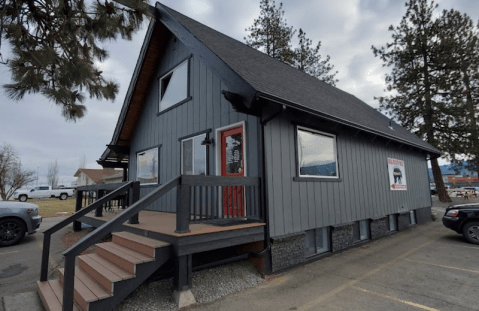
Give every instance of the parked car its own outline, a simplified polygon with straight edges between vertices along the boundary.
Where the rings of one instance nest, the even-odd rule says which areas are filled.
[[[26,202],[28,199],[47,198],[58,198],[61,200],[65,200],[69,197],[73,196],[75,191],[74,189],[66,189],[68,188],[60,189],[54,189],[50,186],[40,186],[34,188],[30,190],[18,190],[14,193],[13,198],[22,202]]]
[[[457,232],[463,235],[470,243],[479,244],[479,204],[474,203],[472,204],[464,204],[449,206],[446,210],[446,212],[442,220],[444,225],[448,228]]]
[[[471,186],[465,186],[467,187],[463,187],[463,189],[468,190],[472,190],[478,192],[479,192],[479,187]]]
[[[42,218],[39,214],[39,209],[37,205],[28,203],[1,201],[0,204],[0,246],[9,246],[17,244],[21,240],[22,240],[26,233],[31,234],[35,233],[39,229]]]

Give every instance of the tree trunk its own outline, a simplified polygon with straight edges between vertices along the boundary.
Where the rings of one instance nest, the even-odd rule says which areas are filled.
[[[443,181],[442,176],[438,162],[437,158],[435,158],[430,160],[431,162],[432,169],[438,197],[441,202],[452,202],[452,201],[448,195]]]

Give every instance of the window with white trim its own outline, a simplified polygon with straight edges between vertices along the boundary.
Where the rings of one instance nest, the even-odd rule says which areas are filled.
[[[303,177],[330,178],[339,178],[337,157],[336,136],[332,134],[325,133],[298,126],[297,129],[297,148],[298,170],[298,176]]]
[[[206,134],[200,135],[182,140],[181,145],[182,148],[181,169],[182,174],[187,175],[206,175],[206,146],[201,144],[206,138]]]
[[[140,182],[140,184],[144,185],[151,184],[158,184],[158,147],[144,151],[138,152],[137,155],[137,173],[136,171],[137,178],[136,180]]]
[[[169,108],[182,101],[188,98],[188,66],[189,60],[186,60],[159,79],[159,112]]]

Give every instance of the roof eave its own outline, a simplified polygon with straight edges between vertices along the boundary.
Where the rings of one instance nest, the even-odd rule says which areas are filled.
[[[328,115],[312,109],[310,109],[299,104],[284,100],[273,95],[258,91],[257,93],[257,97],[291,107],[308,113],[313,114],[327,120],[331,121],[366,132],[386,138],[395,141],[412,146],[430,153],[429,156],[432,158],[439,158],[443,153],[431,146],[433,148],[426,148],[410,141],[399,138],[355,123],[339,118]]]

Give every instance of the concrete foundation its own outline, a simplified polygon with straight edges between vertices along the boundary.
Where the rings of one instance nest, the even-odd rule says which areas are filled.
[[[185,290],[183,291],[175,291],[174,290],[173,295],[175,302],[178,306],[178,308],[181,308],[189,306],[196,303],[196,301],[191,291],[192,290]]]

